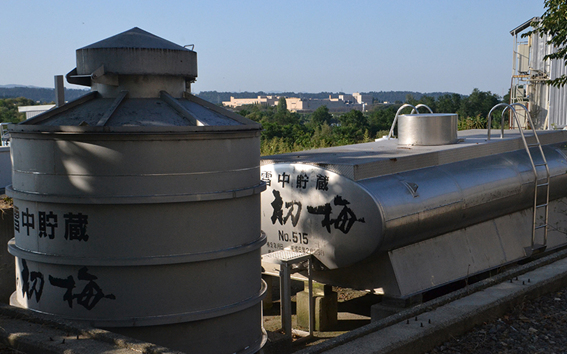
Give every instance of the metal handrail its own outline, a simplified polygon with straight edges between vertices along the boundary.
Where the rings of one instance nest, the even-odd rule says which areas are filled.
[[[504,134],[504,116],[506,112],[507,109],[512,108],[512,106],[518,106],[524,109],[528,115],[529,117],[529,121],[535,133],[535,128],[531,119],[531,116],[526,106],[516,102],[511,104],[501,103],[494,106],[489,113],[487,121],[488,127],[488,140],[490,140],[491,118],[492,111],[496,108],[500,106],[505,106],[504,110],[502,111],[501,120],[501,134],[500,138],[503,138]],[[518,125],[519,126],[520,126],[519,122],[517,118],[515,118]]]
[[[537,209],[539,207],[545,207],[545,220],[543,225],[544,231],[544,239],[543,246],[547,246],[547,234],[549,194],[550,188],[549,189],[550,177],[549,167],[538,136],[529,111],[526,106],[519,103],[508,104],[504,103],[501,103],[494,106],[489,112],[487,120],[488,127],[487,140],[490,140],[491,122],[492,113],[496,108],[504,106],[505,108],[502,113],[501,124],[501,138],[503,138],[504,132],[504,112],[509,108],[518,127],[523,143],[531,164],[535,180],[534,183],[534,202],[533,211],[532,234],[531,248],[533,252],[535,244]],[[514,106],[518,106],[522,108],[526,111],[527,117],[533,132],[536,142],[533,146],[538,146],[541,157],[546,170],[546,183],[538,184],[538,180],[537,168],[533,160],[531,153],[529,149],[530,145],[526,141],[524,133],[520,123]],[[538,196],[538,187],[546,185],[546,203],[539,205],[537,204]]]
[[[396,125],[399,113],[405,108],[407,107],[411,107],[412,109],[411,114],[418,113],[418,108],[423,107],[427,108],[430,112],[432,114],[434,113],[433,112],[430,107],[424,104],[419,104],[415,106],[414,106],[410,104],[404,104],[397,111],[393,122],[389,133],[387,138],[389,141],[391,137],[392,137],[395,126]]]
[[[487,128],[488,130],[487,135],[487,140],[490,140],[491,132],[492,112],[497,108],[502,106],[506,106],[506,108],[504,109],[510,108],[513,113],[514,119],[518,119],[516,117],[516,112],[512,105],[505,103],[500,103],[496,105],[489,111],[489,113],[487,119]],[[500,138],[503,138],[504,134],[504,110],[501,117],[501,134]],[[521,135],[522,133],[522,137],[523,139],[523,134],[520,128]]]

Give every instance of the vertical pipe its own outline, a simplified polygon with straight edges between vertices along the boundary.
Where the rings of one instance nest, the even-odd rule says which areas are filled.
[[[313,293],[312,270],[312,258],[311,256],[308,260],[308,285],[309,307],[309,335],[313,337],[314,325],[314,300]]]
[[[65,104],[65,98],[64,87],[63,76],[61,75],[56,75],[54,76],[55,96],[55,102],[57,107],[59,107]]]
[[[292,333],[291,330],[291,305],[290,282],[290,271],[288,263],[283,263],[280,267],[280,310],[282,322],[282,326],[284,331],[287,336],[291,338]]]

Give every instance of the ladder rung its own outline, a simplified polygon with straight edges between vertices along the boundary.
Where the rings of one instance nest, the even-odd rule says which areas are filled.
[[[549,169],[541,144],[537,138],[537,136],[534,129],[534,134],[536,137],[536,143],[531,143],[529,144],[524,141],[526,149],[530,158],[531,163],[534,170],[535,175],[535,189],[534,187],[535,196],[534,205],[535,203],[532,223],[533,231],[532,237],[536,238],[535,237],[535,230],[544,229],[544,239],[546,236],[548,231],[547,226],[548,228],[549,194],[549,186],[550,182]],[[546,203],[537,205],[538,189],[540,187],[547,187],[547,198]],[[532,154],[529,149],[536,146],[539,147],[539,151],[542,157],[542,163],[535,163],[531,158]],[[543,224],[536,226],[536,212],[538,208],[545,208],[545,219]],[[546,166],[546,179],[540,179],[547,181],[544,183],[539,183],[540,180],[536,172],[536,168]],[[540,245],[543,247],[536,247],[533,244],[530,254],[536,251],[536,249],[545,249],[546,245]]]

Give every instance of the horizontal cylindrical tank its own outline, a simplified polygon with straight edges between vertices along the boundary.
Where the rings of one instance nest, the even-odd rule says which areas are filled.
[[[347,266],[365,259],[374,254],[411,244],[451,231],[514,212],[532,207],[534,196],[534,176],[531,164],[525,150],[510,152],[354,181],[324,168],[298,163],[281,163],[267,164],[262,167],[262,177],[269,185],[262,198],[262,229],[266,232],[268,240],[264,253],[288,247],[296,251],[312,253],[326,268],[333,269]],[[554,199],[567,196],[567,161],[563,149],[557,146],[543,146],[548,163],[551,177],[550,198]],[[533,154],[536,164],[542,163],[534,147]],[[541,166],[537,169],[543,178],[545,169]],[[540,202],[546,199],[542,192]]]
[[[400,115],[398,119],[398,143],[401,145],[423,145],[421,146],[452,144],[457,142],[458,118],[457,114],[446,114],[436,113],[434,114],[412,114]]]

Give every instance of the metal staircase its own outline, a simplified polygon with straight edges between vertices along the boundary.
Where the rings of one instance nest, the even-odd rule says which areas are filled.
[[[517,124],[523,143],[529,158],[534,176],[534,196],[533,209],[532,230],[531,247],[525,247],[525,252],[527,257],[545,250],[547,246],[548,220],[549,214],[548,205],[549,207],[549,196],[550,176],[549,167],[534,125],[529,112],[525,106],[519,103],[508,104],[500,103],[492,108],[488,116],[488,140],[490,140],[491,119],[492,113],[497,107],[506,106],[502,113],[501,129],[501,138],[503,137],[504,131],[504,112],[509,108],[512,112]],[[535,140],[535,143],[527,143],[523,130],[520,123],[514,106],[520,107],[524,109],[530,125],[532,127]],[[536,232],[543,228],[543,238],[542,243],[536,243]],[[537,225],[538,210],[543,208],[543,222]],[[536,154],[539,153],[541,161],[535,162],[530,149],[534,149]],[[540,189],[542,189],[546,199],[542,202],[539,202],[538,194]],[[538,168],[542,170],[541,167],[545,167],[545,175],[539,179]]]

